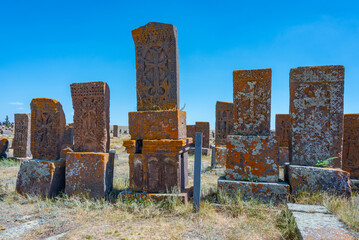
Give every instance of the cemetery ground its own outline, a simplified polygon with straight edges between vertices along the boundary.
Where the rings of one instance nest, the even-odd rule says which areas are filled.
[[[0,233],[9,229],[15,229],[12,234],[20,239],[44,239],[54,236],[58,237],[48,239],[299,239],[290,213],[284,205],[275,206],[262,204],[254,201],[247,202],[230,200],[226,196],[216,197],[217,179],[224,173],[224,169],[210,170],[210,157],[202,156],[202,194],[201,209],[199,213],[192,213],[192,202],[183,205],[178,199],[169,199],[161,202],[145,201],[123,201],[117,197],[119,192],[128,187],[128,156],[121,144],[124,139],[114,138],[111,141],[111,149],[117,150],[118,156],[115,162],[114,188],[109,200],[91,200],[85,196],[68,198],[65,194],[53,199],[42,199],[37,196],[23,197],[15,192],[15,182],[20,163],[13,160],[0,160]],[[317,193],[313,195],[303,194],[295,198],[291,197],[290,201],[305,204],[322,204],[341,219],[348,227],[359,232],[359,197],[356,193],[349,199]],[[189,160],[189,166],[190,182],[193,183],[193,173],[194,157],[190,155]],[[17,236],[16,231],[23,232]],[[21,227],[28,223],[27,228]]]

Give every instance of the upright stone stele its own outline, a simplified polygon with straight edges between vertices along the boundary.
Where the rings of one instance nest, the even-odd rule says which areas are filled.
[[[55,196],[64,189],[65,183],[65,159],[60,159],[61,148],[63,141],[65,125],[65,116],[60,103],[56,100],[45,98],[34,98],[31,103],[31,152],[34,159],[24,160],[21,164],[17,179],[16,188],[17,192],[23,195],[30,194],[39,194],[44,197],[45,196],[51,197]]]
[[[31,137],[30,127],[31,129],[31,114],[23,113],[17,113],[19,114],[15,114],[15,130],[14,139],[12,144],[14,152],[13,153],[14,157],[21,158],[30,158],[31,156],[30,145],[31,141],[30,137]]]
[[[284,166],[284,164],[289,162],[289,148],[288,150],[289,145],[289,141],[290,121],[290,115],[288,114],[276,114],[276,123],[275,134],[278,142],[279,148],[279,164],[280,166]]]
[[[171,191],[180,192],[179,196],[187,201],[189,189],[188,180],[188,141],[186,131],[186,113],[178,109],[179,99],[178,58],[177,30],[173,25],[151,22],[144,26],[132,31],[136,51],[137,105],[137,112],[129,112],[129,131],[132,139],[123,142],[129,154],[130,178],[129,189],[121,193],[122,197],[136,198],[140,197],[160,199],[169,195]]]
[[[113,137],[118,137],[119,130],[119,126],[117,125],[113,125]]]
[[[219,193],[227,193],[233,196],[237,196],[237,192],[240,192],[242,199],[246,200],[254,198],[266,202],[272,202],[276,203],[286,201],[289,193],[289,185],[284,183],[278,183],[278,175],[279,171],[278,160],[279,148],[275,137],[270,134],[270,112],[271,90],[271,69],[259,69],[257,70],[242,70],[233,72],[234,100],[234,135],[227,135],[227,145],[228,153],[226,161],[226,173],[225,178],[218,179],[218,189]]]
[[[195,143],[195,133],[202,133],[203,138],[202,143],[202,154],[208,156],[210,155],[210,143],[209,145],[210,139],[210,127],[209,122],[196,122],[195,125],[187,125],[187,131],[189,131],[189,133],[187,133],[187,137],[191,137],[193,140],[192,144],[190,144],[191,148],[190,147],[189,153],[190,153],[194,154],[195,148],[194,149]]]
[[[340,65],[328,65],[330,66],[300,67],[291,69],[290,74],[290,113],[291,123],[289,149],[289,156],[290,164],[286,168],[286,176],[291,186],[292,192],[297,194],[304,191],[309,192],[324,191],[347,195],[351,194],[349,179],[349,173],[341,170],[342,164],[343,124],[344,75],[344,67]],[[322,164],[326,164],[325,168],[321,168]]]

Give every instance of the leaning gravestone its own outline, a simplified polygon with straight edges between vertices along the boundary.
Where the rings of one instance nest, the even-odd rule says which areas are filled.
[[[65,125],[65,116],[60,103],[56,100],[45,98],[34,98],[31,103],[31,150],[33,159],[25,160],[21,164],[17,179],[16,189],[21,195],[32,194],[38,194],[45,196],[53,197],[63,190],[65,183],[65,159],[60,159],[60,154],[63,141]]]
[[[342,164],[343,114],[344,80],[344,67],[340,65],[332,65],[328,66],[304,67],[293,68],[290,72],[290,113],[291,123],[289,149],[290,165],[286,166],[286,177],[291,186],[292,192],[299,193],[304,191],[308,192],[325,191],[335,192],[341,194],[350,195],[349,173],[340,169]]]
[[[12,144],[14,152],[13,153],[14,157],[23,158],[27,158],[31,157],[30,145],[31,141],[31,134],[30,130],[31,122],[31,114],[23,113],[17,113],[19,114],[15,114],[15,132],[14,137],[13,144]]]
[[[234,100],[234,135],[227,135],[227,145],[228,153],[226,161],[226,173],[225,178],[218,179],[218,191],[233,196],[238,196],[238,191],[244,201],[254,198],[266,202],[272,202],[276,203],[286,201],[289,193],[289,185],[285,183],[278,183],[278,175],[279,171],[278,160],[279,148],[275,137],[270,134],[270,114],[271,80],[271,69],[260,69],[256,70],[242,70],[233,72]]]

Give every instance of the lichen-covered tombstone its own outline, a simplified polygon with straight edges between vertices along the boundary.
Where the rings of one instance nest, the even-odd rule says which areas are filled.
[[[30,158],[31,156],[30,146],[31,144],[31,134],[30,130],[31,126],[31,114],[23,113],[17,113],[19,114],[15,114],[15,130],[14,139],[12,144],[14,152],[13,153],[14,157],[23,158]]]

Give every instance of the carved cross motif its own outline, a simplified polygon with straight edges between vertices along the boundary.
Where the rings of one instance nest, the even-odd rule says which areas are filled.
[[[45,112],[40,115],[38,119],[39,126],[38,135],[39,145],[42,146],[47,146],[49,140],[48,137],[51,134],[50,131],[52,123],[52,116]]]
[[[253,118],[255,117],[255,113],[254,109],[255,103],[256,101],[260,101],[260,100],[257,94],[255,94],[256,90],[256,86],[257,82],[255,81],[248,81],[247,83],[249,87],[249,91],[247,92],[240,92],[238,93],[244,97],[243,101],[249,101],[249,114],[251,118]]]

